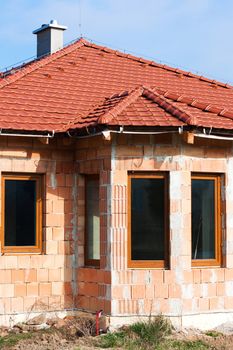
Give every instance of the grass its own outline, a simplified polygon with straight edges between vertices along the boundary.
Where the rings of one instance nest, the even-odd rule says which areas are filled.
[[[157,348],[160,343],[169,335],[170,335],[172,330],[170,322],[162,316],[157,316],[157,317],[150,319],[149,322],[138,322],[131,325],[127,327],[123,327],[120,331],[114,333],[110,333],[103,336],[100,339],[98,346],[105,348],[123,347],[123,348],[131,350],[136,349],[141,349],[145,350],[148,349]]]
[[[0,349],[2,349],[4,347],[9,347],[9,348],[15,345],[21,340],[28,339],[32,338],[35,334],[34,332],[29,332],[25,333],[10,333],[7,335],[3,337],[0,336]],[[53,333],[53,330],[49,329],[45,329],[37,331],[37,333]]]
[[[100,340],[97,345],[100,347],[105,348],[112,348],[122,346],[125,344],[126,340],[126,334],[123,330],[122,332],[120,331],[121,332],[109,333],[107,334],[102,336],[100,339]]]
[[[172,327],[170,322],[162,316],[159,316],[152,318],[147,322],[137,322],[129,326],[122,327],[119,331],[92,338],[90,343],[90,334],[86,337],[84,336],[83,344],[92,348],[94,346],[99,347],[102,349],[111,349],[118,348],[128,350],[173,350],[171,349],[180,350],[213,350],[217,348],[206,343],[206,339],[203,340],[199,339],[192,340],[182,339],[176,339],[172,334]],[[26,333],[19,333],[17,334],[11,333],[6,336],[0,338],[0,349],[10,348],[16,344],[21,340],[25,340],[33,337],[36,334],[33,332]],[[55,331],[61,334],[63,339],[67,334],[64,328],[58,330],[52,329],[37,331],[37,333],[47,333],[52,335]],[[213,343],[221,333],[214,331],[209,331],[204,333],[204,334],[213,338]],[[76,350],[82,350],[82,344],[77,344]]]
[[[113,333],[109,333],[100,337],[100,339],[96,345],[102,348],[120,348],[128,350],[167,350],[171,349],[184,350],[206,350],[211,348],[205,343],[201,340],[190,341],[184,340],[172,340],[169,336],[172,332],[172,328],[170,322],[162,316],[158,316],[153,318],[147,322],[139,322],[135,323],[128,327],[124,327],[118,331]]]
[[[216,338],[217,338],[217,337],[222,335],[222,333],[216,331],[210,330],[211,331],[206,331],[204,334],[211,337]]]
[[[171,342],[171,346],[169,349],[168,344],[164,344],[165,346],[160,349],[162,350],[168,349],[187,350],[208,350],[206,349],[210,350],[211,349],[208,344],[207,344],[201,340],[189,341],[183,341],[185,340],[179,341],[175,341],[175,340]]]
[[[18,341],[22,340],[23,339],[28,339],[32,337],[32,334],[30,333],[20,333],[18,334],[10,334],[4,337],[0,337],[0,350],[4,345],[4,347],[8,346],[10,347],[18,343]]]
[[[162,316],[158,316],[153,319],[150,319],[149,322],[138,322],[130,326],[129,327],[129,332],[133,334],[135,336],[135,340],[136,344],[140,346],[144,344],[146,344],[150,346],[156,346],[166,337],[171,334],[172,329],[171,326],[170,322]]]

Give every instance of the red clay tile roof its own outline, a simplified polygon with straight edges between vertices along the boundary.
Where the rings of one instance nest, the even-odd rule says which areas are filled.
[[[125,91],[119,94],[115,94],[108,98],[100,105],[96,107],[93,111],[74,122],[73,125],[70,125],[70,129],[85,127],[100,124],[114,125],[137,126],[179,126],[184,125],[182,118],[182,112],[176,108],[172,108],[171,103],[167,108],[171,107],[170,111],[166,110],[166,106],[161,106],[166,99],[155,92],[155,93],[151,90],[142,86],[135,89],[129,92]]]
[[[70,125],[70,129],[81,128],[103,124],[110,126],[120,125],[121,126],[152,126],[171,127],[189,125],[200,127],[211,127],[223,129],[233,129],[233,115],[218,109],[213,109],[205,104],[199,104],[192,100],[167,92],[163,92],[159,89],[152,90],[149,88],[141,86],[129,92],[125,91],[107,98],[98,106],[94,108],[91,112],[80,117]]]
[[[151,126],[171,126],[188,125],[229,129],[233,129],[233,87],[228,85],[163,65],[99,46],[80,38],[80,40],[51,55],[26,65],[14,73],[0,79],[0,128],[5,130],[46,131],[64,132],[73,127],[79,128],[97,123],[112,125]],[[130,91],[122,94],[119,91]]]

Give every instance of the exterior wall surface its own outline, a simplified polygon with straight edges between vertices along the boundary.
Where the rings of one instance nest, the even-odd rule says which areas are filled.
[[[233,316],[233,282],[232,245],[233,235],[231,215],[233,208],[233,201],[232,197],[233,185],[231,177],[233,163],[232,142],[196,139],[194,144],[187,144],[180,135],[167,134],[165,135],[113,135],[112,141],[104,141],[100,138],[89,138],[77,141],[76,148],[76,159],[78,175],[78,239],[79,253],[77,275],[77,308],[93,311],[101,309],[119,323],[127,322],[127,317],[147,316],[162,313],[174,318],[186,317],[188,322],[192,323],[195,316],[196,324],[200,323],[200,315],[216,314],[219,321]],[[169,179],[169,208],[168,212],[169,230],[169,257],[168,268],[164,269],[140,268],[128,268],[127,255],[128,229],[128,175],[130,171],[139,172],[167,172]],[[222,174],[222,201],[225,208],[221,216],[222,236],[222,255],[223,259],[221,267],[191,267],[191,172],[198,173]],[[101,248],[100,268],[85,267],[83,254],[84,250],[84,178],[85,174],[100,174],[100,204]],[[220,313],[226,316],[220,317]]]
[[[13,323],[20,319],[19,315],[23,314],[27,317],[36,312],[41,311],[49,312],[67,309],[73,309],[75,305],[76,283],[76,273],[75,269],[76,261],[76,205],[77,200],[75,191],[76,187],[76,177],[74,173],[73,151],[71,145],[65,146],[61,139],[51,139],[48,144],[41,143],[38,139],[6,137],[0,136],[0,172],[21,173],[43,174],[43,249],[42,254],[8,254],[0,254],[0,324]]]
[[[232,143],[228,141],[220,141],[195,138],[195,144],[186,144],[180,135],[169,134],[151,136],[137,135],[132,136],[118,135],[113,142],[112,163],[112,177],[111,222],[109,232],[111,248],[112,281],[111,300],[111,315],[116,317],[125,316],[146,316],[160,313],[176,317],[209,313],[233,313],[233,226],[232,222],[233,202],[233,162]],[[127,219],[128,215],[127,196],[128,171],[157,171],[164,171],[168,173],[169,181],[169,235],[169,267],[164,269],[127,268]],[[191,267],[191,172],[221,174],[223,178],[222,191],[222,200],[225,205],[221,219],[223,245],[222,249],[223,261],[221,267]]]
[[[163,135],[113,135],[111,141],[103,140],[100,136],[68,141],[60,139],[52,139],[49,144],[43,144],[37,139],[6,137],[0,137],[0,172],[25,173],[43,174],[44,182],[43,215],[43,254],[0,254],[0,324],[6,324],[10,317],[14,323],[21,314],[29,315],[35,312],[48,312],[81,309],[94,312],[101,309],[113,319],[126,322],[127,317],[149,316],[161,313],[175,318],[196,316],[197,326],[201,315],[216,314],[221,322],[233,313],[233,224],[232,220],[233,204],[233,153],[232,142],[196,139],[194,144],[188,144],[184,142],[181,135],[173,134]],[[169,180],[169,254],[168,269],[139,268],[129,268],[127,260],[128,224],[128,175],[130,171],[139,172],[167,172]],[[222,214],[222,251],[223,261],[221,267],[191,267],[191,172],[221,174],[222,178],[222,201],[225,207]],[[86,267],[84,262],[85,230],[85,175],[100,174],[100,268]]]
[[[76,308],[94,312],[102,310],[107,314],[111,314],[111,262],[109,236],[111,201],[111,143],[102,139],[101,137],[94,137],[92,138],[86,138],[77,140],[76,147],[76,154],[75,156],[78,174],[77,181],[78,185],[77,189],[78,207],[77,215],[78,219],[77,233],[78,241],[77,291],[78,294]],[[84,189],[85,175],[94,175],[99,173],[100,185],[100,268],[89,267],[85,267],[84,257],[85,231],[85,191]]]

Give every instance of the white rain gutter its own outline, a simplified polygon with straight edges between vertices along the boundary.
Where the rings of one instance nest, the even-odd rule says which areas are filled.
[[[202,134],[194,133],[194,137],[205,138],[211,139],[226,140],[233,141],[233,137],[229,137],[223,136],[214,135]]]
[[[18,133],[20,134],[14,133],[6,133],[2,132],[2,129],[0,129],[0,136],[6,136],[23,137],[28,137],[45,138],[53,138],[55,134],[55,130],[54,132],[53,130],[51,134],[48,133],[47,135],[41,134],[43,135],[37,134],[22,134]]]
[[[123,126],[118,130],[106,129],[106,130],[96,133],[90,134],[92,133],[88,133],[88,135],[82,136],[72,136],[69,131],[67,133],[69,137],[75,137],[79,139],[92,137],[97,136],[104,136],[105,139],[110,139],[110,137],[111,133],[120,134],[125,134],[146,135],[152,135],[167,134],[176,133],[183,134],[184,131],[182,126],[177,129],[178,130],[158,131],[125,131]],[[193,133],[193,136],[196,137],[212,139],[225,140],[233,141],[233,136],[231,137],[215,135],[207,134],[205,129],[203,129],[203,133]]]
[[[75,137],[79,139],[86,138],[97,136],[101,136],[100,135],[104,136],[105,139],[109,138],[111,133],[122,134],[130,134],[149,135],[165,134],[174,133],[183,133],[183,129],[182,131],[180,127],[178,130],[164,131],[159,131],[155,132],[151,131],[147,132],[148,131],[124,131],[123,127],[120,127],[120,131],[108,129],[97,133],[92,133],[94,134],[89,133],[88,135],[82,136],[77,136]],[[69,137],[74,137],[70,134],[69,130],[67,133]]]

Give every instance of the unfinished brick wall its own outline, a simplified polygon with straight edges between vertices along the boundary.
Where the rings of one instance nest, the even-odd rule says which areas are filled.
[[[132,136],[120,135],[116,136],[113,142],[112,173],[112,192],[110,238],[111,244],[112,275],[111,312],[112,316],[131,315],[147,315],[161,313],[176,316],[196,314],[208,312],[233,311],[233,268],[232,253],[233,231],[232,220],[233,204],[232,200],[233,182],[232,178],[233,155],[231,142],[195,139],[195,144],[190,145],[185,143],[179,135],[168,134],[153,136],[138,135]],[[170,242],[169,269],[128,269],[127,264],[127,191],[128,171],[165,171],[169,173],[170,225]],[[222,191],[225,195],[226,211],[222,218],[223,244],[222,250],[224,259],[222,268],[191,268],[191,172],[220,173],[225,177],[225,187]]]
[[[75,190],[76,186],[73,157],[72,145],[65,146],[62,139],[51,139],[49,144],[43,144],[38,139],[7,137],[0,137],[0,172],[25,173],[38,173],[44,175],[43,222],[43,254],[6,254],[0,256],[0,322],[5,323],[10,314],[12,322],[16,321],[19,314],[25,313],[29,315],[35,311],[47,311],[71,309],[75,306],[76,276],[74,267],[76,258],[75,252],[76,236],[76,204],[77,200]]]
[[[77,308],[95,312],[102,309],[108,315],[111,311],[111,262],[109,238],[111,194],[111,143],[102,139],[101,137],[95,137],[91,138],[86,138],[77,140],[76,147],[76,161],[78,174],[77,181],[78,184],[77,188],[78,208],[77,214],[78,220],[77,232],[78,242],[78,257],[77,280],[77,289],[78,295],[76,304]],[[100,267],[98,268],[85,266],[84,261],[84,243],[85,221],[85,194],[84,187],[85,175],[99,174],[100,182]]]
[[[186,144],[180,135],[168,134],[151,136],[139,135],[113,135],[112,140],[108,142],[101,137],[79,139],[68,144],[59,138],[50,140],[49,145],[45,145],[36,139],[7,137],[0,137],[0,172],[35,173],[43,174],[45,179],[43,208],[43,254],[12,254],[0,256],[0,322],[4,323],[7,316],[11,315],[15,321],[19,314],[45,310],[82,309],[92,311],[103,309],[105,313],[114,316],[148,315],[160,313],[176,316],[225,311],[233,312],[233,225],[231,217],[233,210],[233,156],[232,143],[197,139],[193,145]],[[168,269],[145,269],[127,268],[128,171],[166,171],[169,175],[169,206],[170,248]],[[223,242],[223,268],[191,268],[191,172],[221,173],[225,180],[223,200],[226,208],[222,220]],[[86,267],[84,262],[85,201],[84,183],[85,174],[100,174],[100,268]]]

